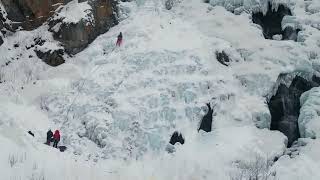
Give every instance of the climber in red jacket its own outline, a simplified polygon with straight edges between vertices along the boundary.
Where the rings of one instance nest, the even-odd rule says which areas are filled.
[[[58,144],[60,140],[60,134],[59,130],[56,130],[53,136],[53,142],[54,140],[53,147],[58,148]]]
[[[116,44],[116,45],[120,47],[120,46],[122,43],[122,32],[120,32],[119,36],[118,34],[118,38]]]

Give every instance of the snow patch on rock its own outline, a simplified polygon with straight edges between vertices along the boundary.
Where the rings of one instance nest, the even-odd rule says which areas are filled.
[[[63,22],[67,23],[71,23],[76,24],[82,20],[88,22],[94,22],[94,18],[92,12],[92,8],[88,3],[88,1],[82,2],[78,2],[78,0],[72,0],[72,1],[65,5],[60,7],[58,10],[55,11],[58,12],[54,15],[53,20],[58,20],[63,19]]]

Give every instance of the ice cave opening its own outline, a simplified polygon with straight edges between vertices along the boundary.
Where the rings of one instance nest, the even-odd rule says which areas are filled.
[[[213,109],[211,107],[210,103],[207,103],[208,111],[207,109],[207,114],[202,118],[198,131],[202,130],[206,132],[211,132],[212,128],[212,121]]]
[[[308,80],[298,75],[294,76],[293,80],[289,86],[284,84],[282,80],[287,78],[285,77],[292,76],[289,74],[284,75],[280,75],[278,79],[280,83],[276,92],[270,99],[268,102],[268,106],[271,114],[271,125],[270,130],[278,130],[288,137],[288,142],[287,147],[290,147],[299,137],[300,139],[300,134],[298,120],[300,113],[300,107],[301,109],[300,100],[300,96],[305,92],[310,90],[311,88],[319,86],[319,82],[317,77],[313,76],[311,80]]]
[[[282,4],[278,5],[278,8],[274,8],[269,2],[268,7],[268,9],[266,15],[261,12],[254,12],[252,15],[252,19],[253,23],[260,25],[262,28],[263,34],[266,39],[275,39],[276,35],[282,37],[279,39],[284,40],[292,40],[297,41],[297,35],[300,30],[301,29],[295,29],[292,27],[286,27],[284,30],[282,27],[282,21],[285,16],[292,16],[291,10],[289,8]]]

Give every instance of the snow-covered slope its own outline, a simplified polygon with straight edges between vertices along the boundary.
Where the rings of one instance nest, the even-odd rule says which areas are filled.
[[[310,9],[317,9],[317,1],[313,0],[308,7],[314,14],[306,13],[303,1],[294,1],[287,3],[294,11],[304,29],[303,42],[266,40],[261,31],[251,20],[249,14],[234,15],[223,7],[205,3],[199,0],[185,0],[178,3],[169,11],[163,7],[164,1],[149,1],[139,1],[139,7],[133,2],[122,3],[122,7],[130,10],[128,18],[96,39],[88,48],[73,57],[69,57],[66,63],[55,68],[49,68],[36,58],[25,59],[26,54],[22,54],[21,62],[16,62],[0,71],[0,76],[7,81],[0,84],[0,144],[2,148],[0,168],[6,170],[5,177],[11,179],[41,178],[48,179],[184,179],[229,179],[242,173],[247,177],[246,164],[254,164],[258,159],[263,165],[284,154],[286,147],[286,138],[281,132],[269,130],[271,118],[265,98],[272,96],[280,73],[302,72],[313,73],[313,69],[319,58],[320,31],[316,28],[318,12]],[[301,148],[302,155],[292,159],[288,156],[281,157],[267,173],[282,180],[298,177],[305,179],[318,179],[319,162],[313,158],[316,150],[320,150],[318,140],[307,140],[307,147]],[[62,137],[61,143],[69,148],[65,153],[59,153],[43,144],[48,128],[61,130]],[[0,48],[0,52],[7,55],[0,60],[1,64],[5,64],[8,56],[5,46],[34,36],[34,32],[42,33],[41,28],[31,32],[22,32],[15,35]],[[206,133],[197,129],[207,110],[206,103],[210,103],[213,108],[212,132]],[[169,155],[166,151],[171,134],[175,131],[181,132],[185,139],[185,145],[175,145],[175,153]],[[226,52],[232,60],[227,67],[217,61],[216,52]],[[315,165],[309,169],[303,169],[291,174],[289,170],[297,167],[294,163]],[[115,39],[121,30],[125,40],[121,47],[115,47]],[[36,134],[32,139],[26,132],[30,130]],[[12,166],[12,157],[19,159]],[[19,56],[19,49],[11,52]],[[22,69],[29,72],[18,73]],[[49,43],[51,38],[49,33],[48,37]]]

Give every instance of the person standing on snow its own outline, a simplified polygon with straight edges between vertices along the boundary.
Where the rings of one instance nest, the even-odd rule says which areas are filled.
[[[120,32],[119,36],[118,34],[118,38],[116,44],[116,45],[120,47],[120,46],[122,43],[122,32]]]
[[[52,140],[53,136],[53,133],[50,128],[47,133],[47,139],[46,144],[50,146],[50,142],[51,143],[53,139]]]
[[[60,140],[60,132],[57,130],[56,130],[53,136],[53,138],[54,142],[53,147],[58,148],[58,144]]]

